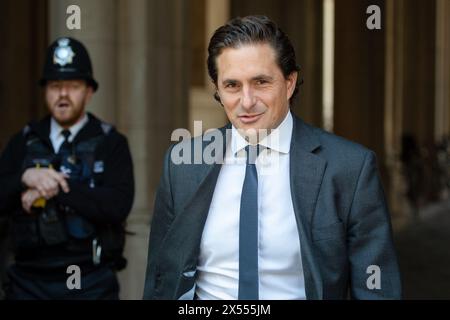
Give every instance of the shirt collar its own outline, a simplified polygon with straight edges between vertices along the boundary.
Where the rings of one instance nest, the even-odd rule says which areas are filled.
[[[290,150],[293,126],[293,119],[292,115],[290,111],[288,111],[287,115],[281,123],[277,128],[272,130],[270,134],[259,142],[259,144],[277,152],[288,154]],[[236,128],[232,125],[231,150],[233,155],[243,149],[249,144],[247,140],[241,136]]]
[[[87,115],[85,113],[84,115],[80,121],[79,121],[68,129],[71,133],[71,134],[69,138],[69,142],[73,141],[73,140],[78,133],[84,126],[88,121],[89,120]],[[64,130],[52,116],[51,120],[50,135],[51,138],[58,138],[59,134],[60,136],[63,129]]]

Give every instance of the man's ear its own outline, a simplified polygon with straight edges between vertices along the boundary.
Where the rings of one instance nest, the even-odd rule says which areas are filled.
[[[222,107],[223,107],[223,105],[221,101],[221,100],[217,86],[215,86],[215,91],[214,96],[215,100],[219,102]]]
[[[297,82],[298,74],[298,73],[299,72],[295,71],[288,76],[286,80],[287,84],[287,99],[289,100],[292,96],[295,90]]]
[[[90,101],[91,100],[94,93],[94,90],[92,86],[87,86],[87,89],[85,101],[86,106]]]

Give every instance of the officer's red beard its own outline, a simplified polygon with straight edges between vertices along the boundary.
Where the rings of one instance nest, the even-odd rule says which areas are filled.
[[[85,113],[85,107],[86,103],[85,99],[75,104],[70,98],[66,97],[61,99],[56,102],[52,108],[51,112],[53,117],[58,123],[60,125],[65,128],[68,128],[76,124],[82,118]]]

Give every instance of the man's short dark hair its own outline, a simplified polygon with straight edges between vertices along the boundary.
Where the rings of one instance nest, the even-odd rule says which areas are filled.
[[[272,21],[268,17],[259,15],[251,15],[253,16],[239,17],[231,20],[226,24],[216,30],[210,40],[208,48],[208,56],[207,63],[209,76],[216,86],[218,81],[217,58],[225,48],[237,48],[244,45],[253,44],[270,44],[275,51],[277,63],[286,79],[293,72],[299,71],[300,69],[296,62],[296,58],[294,49],[287,35]],[[298,78],[295,89],[290,101],[294,98],[298,92],[298,88],[301,83]],[[220,98],[216,92],[214,96],[216,100],[220,102]]]

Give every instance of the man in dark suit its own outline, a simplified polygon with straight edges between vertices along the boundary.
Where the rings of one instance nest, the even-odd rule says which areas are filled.
[[[182,142],[170,148],[165,157],[163,173],[157,193],[150,236],[147,272],[144,299],[343,299],[349,296],[355,299],[397,299],[401,297],[400,277],[394,248],[389,215],[377,170],[374,153],[359,145],[306,124],[290,112],[289,105],[298,88],[298,70],[292,45],[286,35],[265,16],[249,16],[235,19],[216,30],[209,43],[208,72],[217,89],[215,97],[222,105],[231,124],[200,137]],[[204,151],[214,145],[213,161],[185,161],[199,158],[198,149],[200,145]]]

